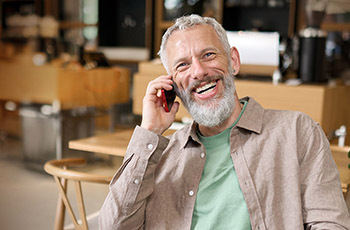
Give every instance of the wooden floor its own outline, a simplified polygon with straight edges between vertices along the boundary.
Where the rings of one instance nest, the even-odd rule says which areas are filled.
[[[32,230],[44,230],[53,229],[55,212],[57,201],[58,191],[56,186],[52,177],[48,175],[44,172],[30,166],[21,160],[20,155],[20,140],[8,138],[5,142],[0,142],[0,208],[0,229],[7,230],[17,230],[21,229]],[[96,212],[99,210],[108,192],[108,185],[104,185],[89,183],[82,183],[87,215],[90,215],[91,219],[89,222],[89,229],[98,229],[97,224]],[[105,171],[102,173],[114,173],[115,170],[113,165],[101,162],[91,164],[89,170],[96,172]],[[69,227],[71,223],[67,215],[65,225]],[[71,189],[70,197],[75,198]],[[73,189],[73,185],[69,188]]]

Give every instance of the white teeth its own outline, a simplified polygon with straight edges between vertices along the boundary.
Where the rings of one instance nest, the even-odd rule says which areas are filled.
[[[212,87],[216,85],[216,82],[212,82],[210,83],[209,83],[203,86],[198,88],[194,91],[196,91],[196,93],[201,93],[202,91],[202,93]]]

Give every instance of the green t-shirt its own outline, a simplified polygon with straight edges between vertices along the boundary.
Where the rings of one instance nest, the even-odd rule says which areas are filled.
[[[237,119],[232,126],[216,136],[205,137],[198,134],[199,138],[205,146],[206,152],[206,160],[198,190],[193,215],[191,229],[202,230],[208,229],[212,230],[219,229],[219,230],[226,229],[243,230],[251,229],[249,215],[245,200],[240,187],[230,154],[230,134],[232,127],[234,127],[243,113],[248,102],[242,101],[244,104],[242,111]]]

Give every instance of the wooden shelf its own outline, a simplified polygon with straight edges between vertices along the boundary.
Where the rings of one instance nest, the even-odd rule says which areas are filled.
[[[87,24],[80,22],[60,22],[59,24],[59,28],[62,29],[76,29],[88,27],[93,26],[98,26],[98,24],[94,23],[96,24]]]
[[[340,32],[345,31],[350,31],[350,23],[324,23],[321,25],[321,29],[328,31],[336,31]]]
[[[174,22],[170,21],[163,21],[159,22],[159,28],[166,29],[171,26],[172,26]]]

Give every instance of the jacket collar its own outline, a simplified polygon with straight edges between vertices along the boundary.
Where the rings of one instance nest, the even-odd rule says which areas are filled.
[[[242,100],[248,101],[248,104],[242,116],[238,122],[236,126],[240,128],[241,128],[260,134],[262,129],[263,123],[264,108],[257,102],[252,98],[250,97],[246,97],[241,99]]]

